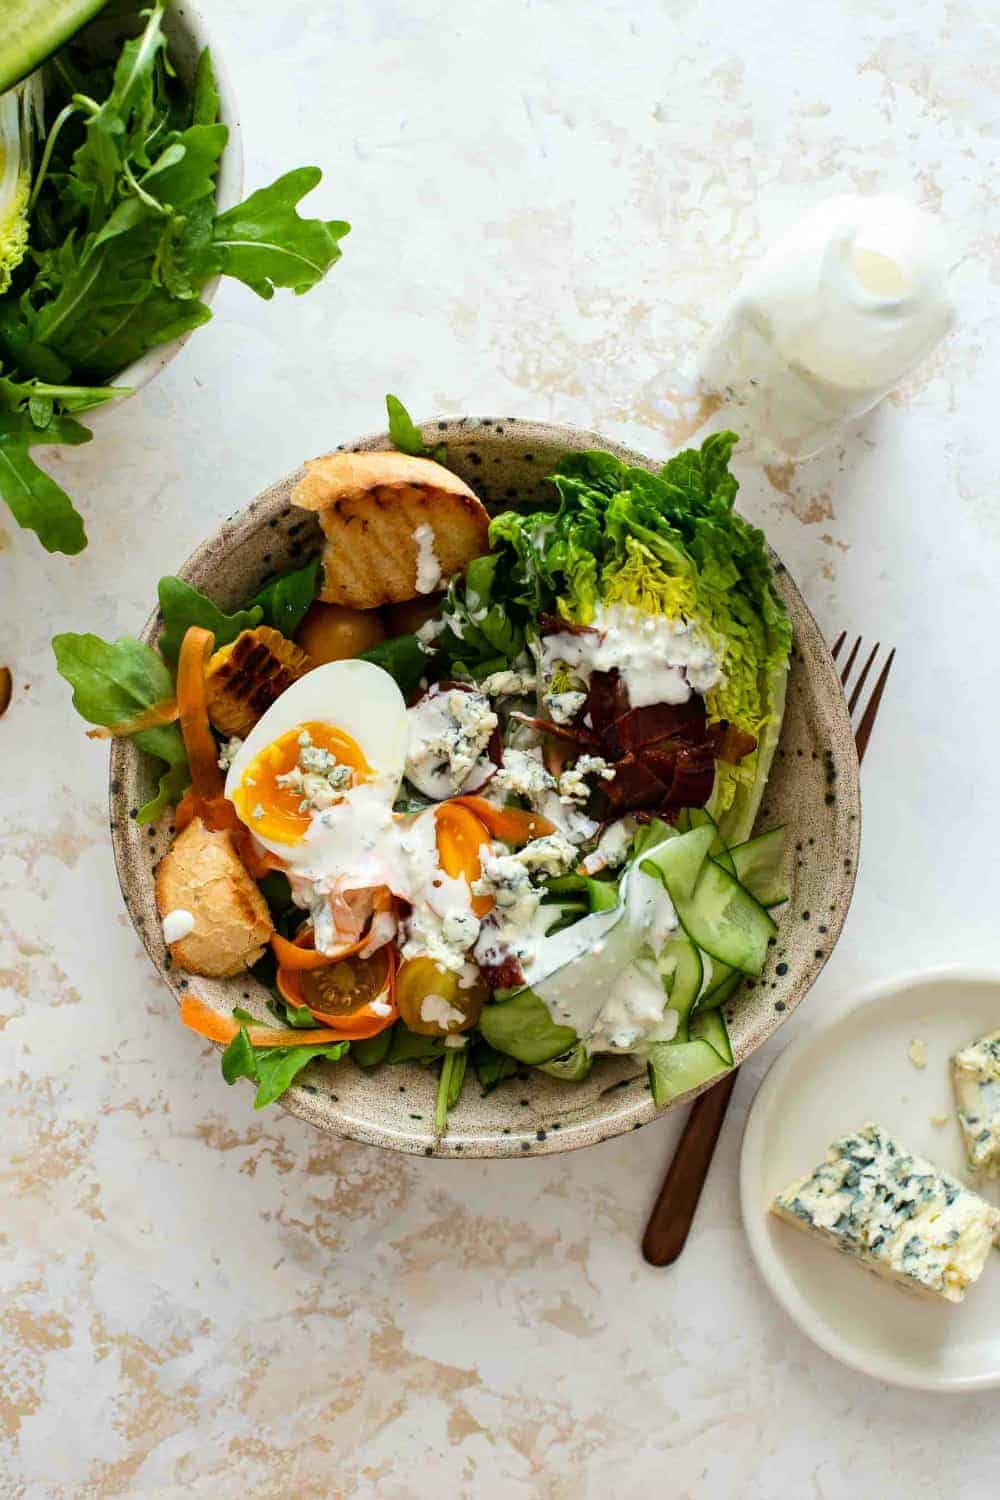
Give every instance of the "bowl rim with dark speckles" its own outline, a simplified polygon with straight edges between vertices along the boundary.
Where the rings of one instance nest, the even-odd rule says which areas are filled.
[[[853,892],[860,838],[860,798],[857,760],[847,706],[830,650],[788,572],[772,551],[775,581],[793,620],[793,647],[785,721],[758,828],[787,817],[793,898],[777,915],[779,931],[762,978],[745,984],[727,1008],[737,1064],[742,1062],[774,1034],[808,994],[840,935]],[[441,1136],[433,1130],[435,1077],[412,1063],[364,1074],[350,1063],[313,1063],[280,1104],[327,1133],[427,1157],[509,1158],[569,1150],[603,1141],[658,1118],[639,1059],[599,1059],[586,1081],[575,1085],[532,1072],[483,1096],[473,1076]],[[116,740],[110,755],[110,810],[114,855],[127,911],[154,964],[177,1000],[195,987],[202,998],[227,1014],[239,1003],[265,1019],[266,992],[250,974],[213,982],[171,970],[152,891],[155,865],[169,842],[169,815],[150,833],[137,825],[134,813],[152,786],[151,763],[129,740]],[[585,429],[516,419],[443,416],[420,423],[428,443],[446,442],[449,462],[495,512],[515,500],[538,501],[545,492],[545,474],[569,451],[599,447],[637,466],[656,469],[662,463]],[[177,571],[229,609],[248,598],[269,570],[290,565],[321,541],[315,517],[293,509],[289,497],[302,469],[264,490],[245,510],[225,520]],[[361,451],[390,449],[388,434],[379,433],[339,447]],[[153,645],[161,623],[154,610],[140,637]],[[668,1110],[690,1103],[700,1088],[672,1100]]]

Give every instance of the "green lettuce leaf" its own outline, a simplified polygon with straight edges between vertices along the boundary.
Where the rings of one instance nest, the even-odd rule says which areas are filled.
[[[234,641],[242,631],[254,628],[263,619],[263,610],[256,602],[246,609],[227,615],[198,590],[178,577],[168,576],[159,579],[158,596],[163,622],[163,629],[157,643],[162,656],[172,665],[176,665],[185,633],[190,626],[198,626],[213,632],[216,650]]]
[[[261,610],[263,622],[291,639],[317,595],[320,585],[321,559],[318,555],[300,568],[277,575],[268,581],[254,596],[252,604]]]
[[[65,634],[54,636],[52,643],[58,671],[73,686],[73,707],[91,724],[110,726],[173,695],[174,687],[170,672],[156,651],[127,635],[111,644],[92,634]],[[182,737],[176,723],[141,731],[132,737],[139,748],[165,763],[157,795],[137,812],[140,824],[155,821],[166,807],[179,799],[190,780]]]

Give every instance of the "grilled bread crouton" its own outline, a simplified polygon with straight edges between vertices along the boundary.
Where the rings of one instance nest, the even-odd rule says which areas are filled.
[[[305,651],[268,625],[244,631],[231,643],[214,652],[210,659],[206,675],[206,693],[209,716],[216,729],[228,736],[245,736],[271,705],[292,683],[311,669],[314,664]]]
[[[317,513],[325,535],[323,601],[364,609],[401,602],[445,587],[452,576],[488,549],[489,515],[472,490],[459,477],[433,461],[396,452],[342,453],[328,455],[306,463],[306,474],[291,495],[294,504]]]
[[[274,927],[265,900],[241,861],[229,831],[210,831],[197,816],[184,828],[158,866],[154,889],[161,919],[177,912],[182,927],[186,925],[185,912],[194,922],[188,934],[169,944],[173,963],[193,974],[222,978],[239,974],[259,959]]]

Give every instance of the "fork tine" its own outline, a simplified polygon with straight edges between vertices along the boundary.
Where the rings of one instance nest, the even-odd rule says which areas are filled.
[[[848,704],[849,713],[853,713],[858,702],[868,674],[873,664],[881,644],[877,641],[861,671],[859,678],[852,691]]]
[[[896,653],[894,647],[890,652],[882,671],[876,683],[855,734],[855,740],[859,764],[864,756],[874,724],[884,690]]]
[[[841,673],[841,680],[842,684],[846,689],[846,686],[863,639],[859,636],[852,647]]]
[[[831,648],[831,656],[836,661],[846,638],[846,630],[842,630]]]

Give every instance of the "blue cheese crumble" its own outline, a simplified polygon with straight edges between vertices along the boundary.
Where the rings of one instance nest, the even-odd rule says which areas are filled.
[[[432,690],[407,711],[407,744],[405,773],[411,784],[427,796],[439,800],[455,795],[470,779],[478,786],[489,768],[486,751],[499,719],[482,693],[457,689]]]
[[[297,763],[289,772],[276,776],[278,786],[299,794],[299,812],[323,812],[340,801],[344,792],[352,785],[354,773],[351,767],[340,763],[332,752],[324,748],[314,746],[309,731],[303,730],[298,737],[299,753]]]
[[[952,1074],[960,1125],[963,1133],[970,1168],[989,1177],[1000,1177],[1000,1031],[995,1031],[960,1050],[952,1059]]]
[[[825,1162],[778,1194],[770,1207],[777,1216],[861,1261],[877,1274],[907,1288],[957,1304],[982,1273],[995,1237],[1000,1233],[1000,1211],[926,1160],[913,1155],[877,1124],[870,1122],[837,1140],[828,1149]]]
[[[566,805],[585,805],[590,798],[591,786],[586,778],[595,776],[606,781],[614,779],[615,771],[603,757],[583,753],[571,767],[561,773],[559,778],[558,787],[560,801]]]

